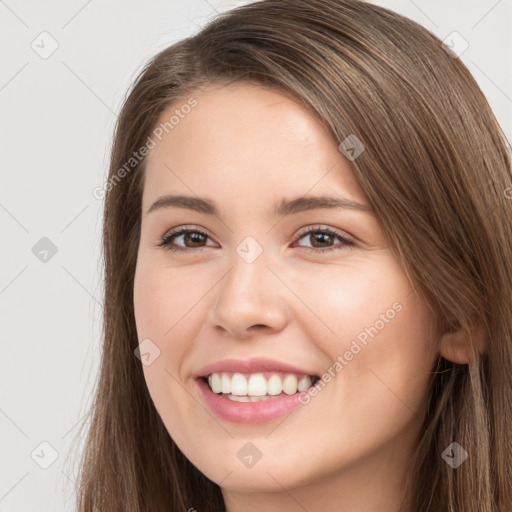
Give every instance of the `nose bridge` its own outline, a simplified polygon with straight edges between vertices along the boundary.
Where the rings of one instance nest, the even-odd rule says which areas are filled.
[[[216,288],[215,302],[211,311],[210,319],[214,325],[222,327],[233,335],[241,338],[247,336],[248,330],[255,326],[265,326],[270,330],[277,330],[282,328],[286,320],[286,312],[279,288],[280,282],[267,267],[272,265],[269,259],[269,254],[257,240],[252,237],[248,236],[236,247],[229,259],[229,271]]]

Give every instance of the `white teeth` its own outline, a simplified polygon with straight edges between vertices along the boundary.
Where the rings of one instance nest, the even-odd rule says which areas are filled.
[[[298,391],[301,392],[307,390],[312,385],[312,381],[311,377],[308,376],[304,376],[299,380],[298,385]]]
[[[282,391],[282,382],[281,378],[277,375],[272,375],[267,382],[267,393],[270,395],[279,395]]]
[[[245,396],[235,396],[230,394],[225,398],[227,398],[233,401],[244,402],[254,402],[267,400],[271,398],[272,397],[266,396],[259,397]]]
[[[222,388],[222,393],[230,393],[231,389],[231,380],[229,377],[229,375],[223,373],[221,378]]]
[[[293,394],[297,392],[298,381],[296,376],[292,374],[288,374],[283,381],[283,392],[289,395]]]
[[[249,397],[245,396],[240,396],[228,395],[228,398],[231,400],[241,402],[250,402]]]
[[[231,379],[231,388],[230,393],[233,395],[239,395],[237,396],[247,395],[247,381],[243,375],[239,373],[235,373]]]
[[[240,373],[218,372],[208,375],[208,382],[210,387],[214,393],[222,393],[228,398],[235,401],[258,401],[279,396],[292,395],[298,392],[304,391],[311,387],[313,381],[312,377],[307,375],[281,374],[276,373],[272,374],[267,374],[268,380],[263,373],[257,373],[248,375]]]
[[[247,394],[256,397],[263,396],[267,394],[267,384],[266,380],[262,374],[253,374],[250,378],[248,383]]]
[[[209,383],[214,393],[220,393],[222,389],[221,380],[219,373],[215,373],[210,376]]]

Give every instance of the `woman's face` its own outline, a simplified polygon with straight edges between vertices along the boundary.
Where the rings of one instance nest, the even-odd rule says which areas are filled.
[[[167,109],[160,121],[176,116],[148,156],[142,203],[143,211],[134,292],[136,323],[147,387],[166,428],[183,453],[197,468],[229,494],[313,488],[314,484],[334,482],[340,487],[357,476],[367,484],[382,475],[399,480],[418,435],[430,377],[429,373],[437,357],[432,312],[419,297],[387,244],[385,235],[351,169],[351,164],[325,128],[302,106],[283,95],[256,86],[238,85],[210,87]],[[299,382],[308,387],[307,375],[321,377],[313,391],[294,393]],[[187,196],[179,201],[156,201],[166,196]],[[205,384],[209,374],[216,393]],[[189,232],[168,236],[185,227]],[[333,198],[316,203],[316,197]],[[265,394],[265,399],[246,397]],[[166,237],[167,247],[158,245]]]

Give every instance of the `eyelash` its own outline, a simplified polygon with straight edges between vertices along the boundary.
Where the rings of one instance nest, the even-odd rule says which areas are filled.
[[[339,247],[316,248],[299,246],[307,252],[314,253],[325,253],[346,248],[350,249],[354,244],[354,242],[344,234],[333,229],[319,226],[315,226],[303,232],[300,232],[297,236],[299,240],[304,237],[316,233],[327,233],[340,239],[343,245]],[[183,227],[176,231],[171,232],[165,235],[157,245],[158,247],[162,247],[166,250],[174,252],[199,251],[207,247],[188,248],[177,246],[173,246],[171,243],[174,238],[186,233],[198,233],[208,238],[210,238],[208,234],[197,228]]]

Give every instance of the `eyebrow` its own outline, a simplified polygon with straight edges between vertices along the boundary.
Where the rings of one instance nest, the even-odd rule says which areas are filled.
[[[293,199],[284,199],[275,205],[272,214],[277,217],[285,216],[301,212],[317,209],[349,209],[368,213],[374,215],[373,209],[369,206],[340,197],[318,196],[303,196]],[[157,199],[146,212],[147,214],[157,210],[172,207],[183,208],[214,216],[220,216],[219,211],[214,202],[208,199],[196,197],[180,195],[166,195]]]

